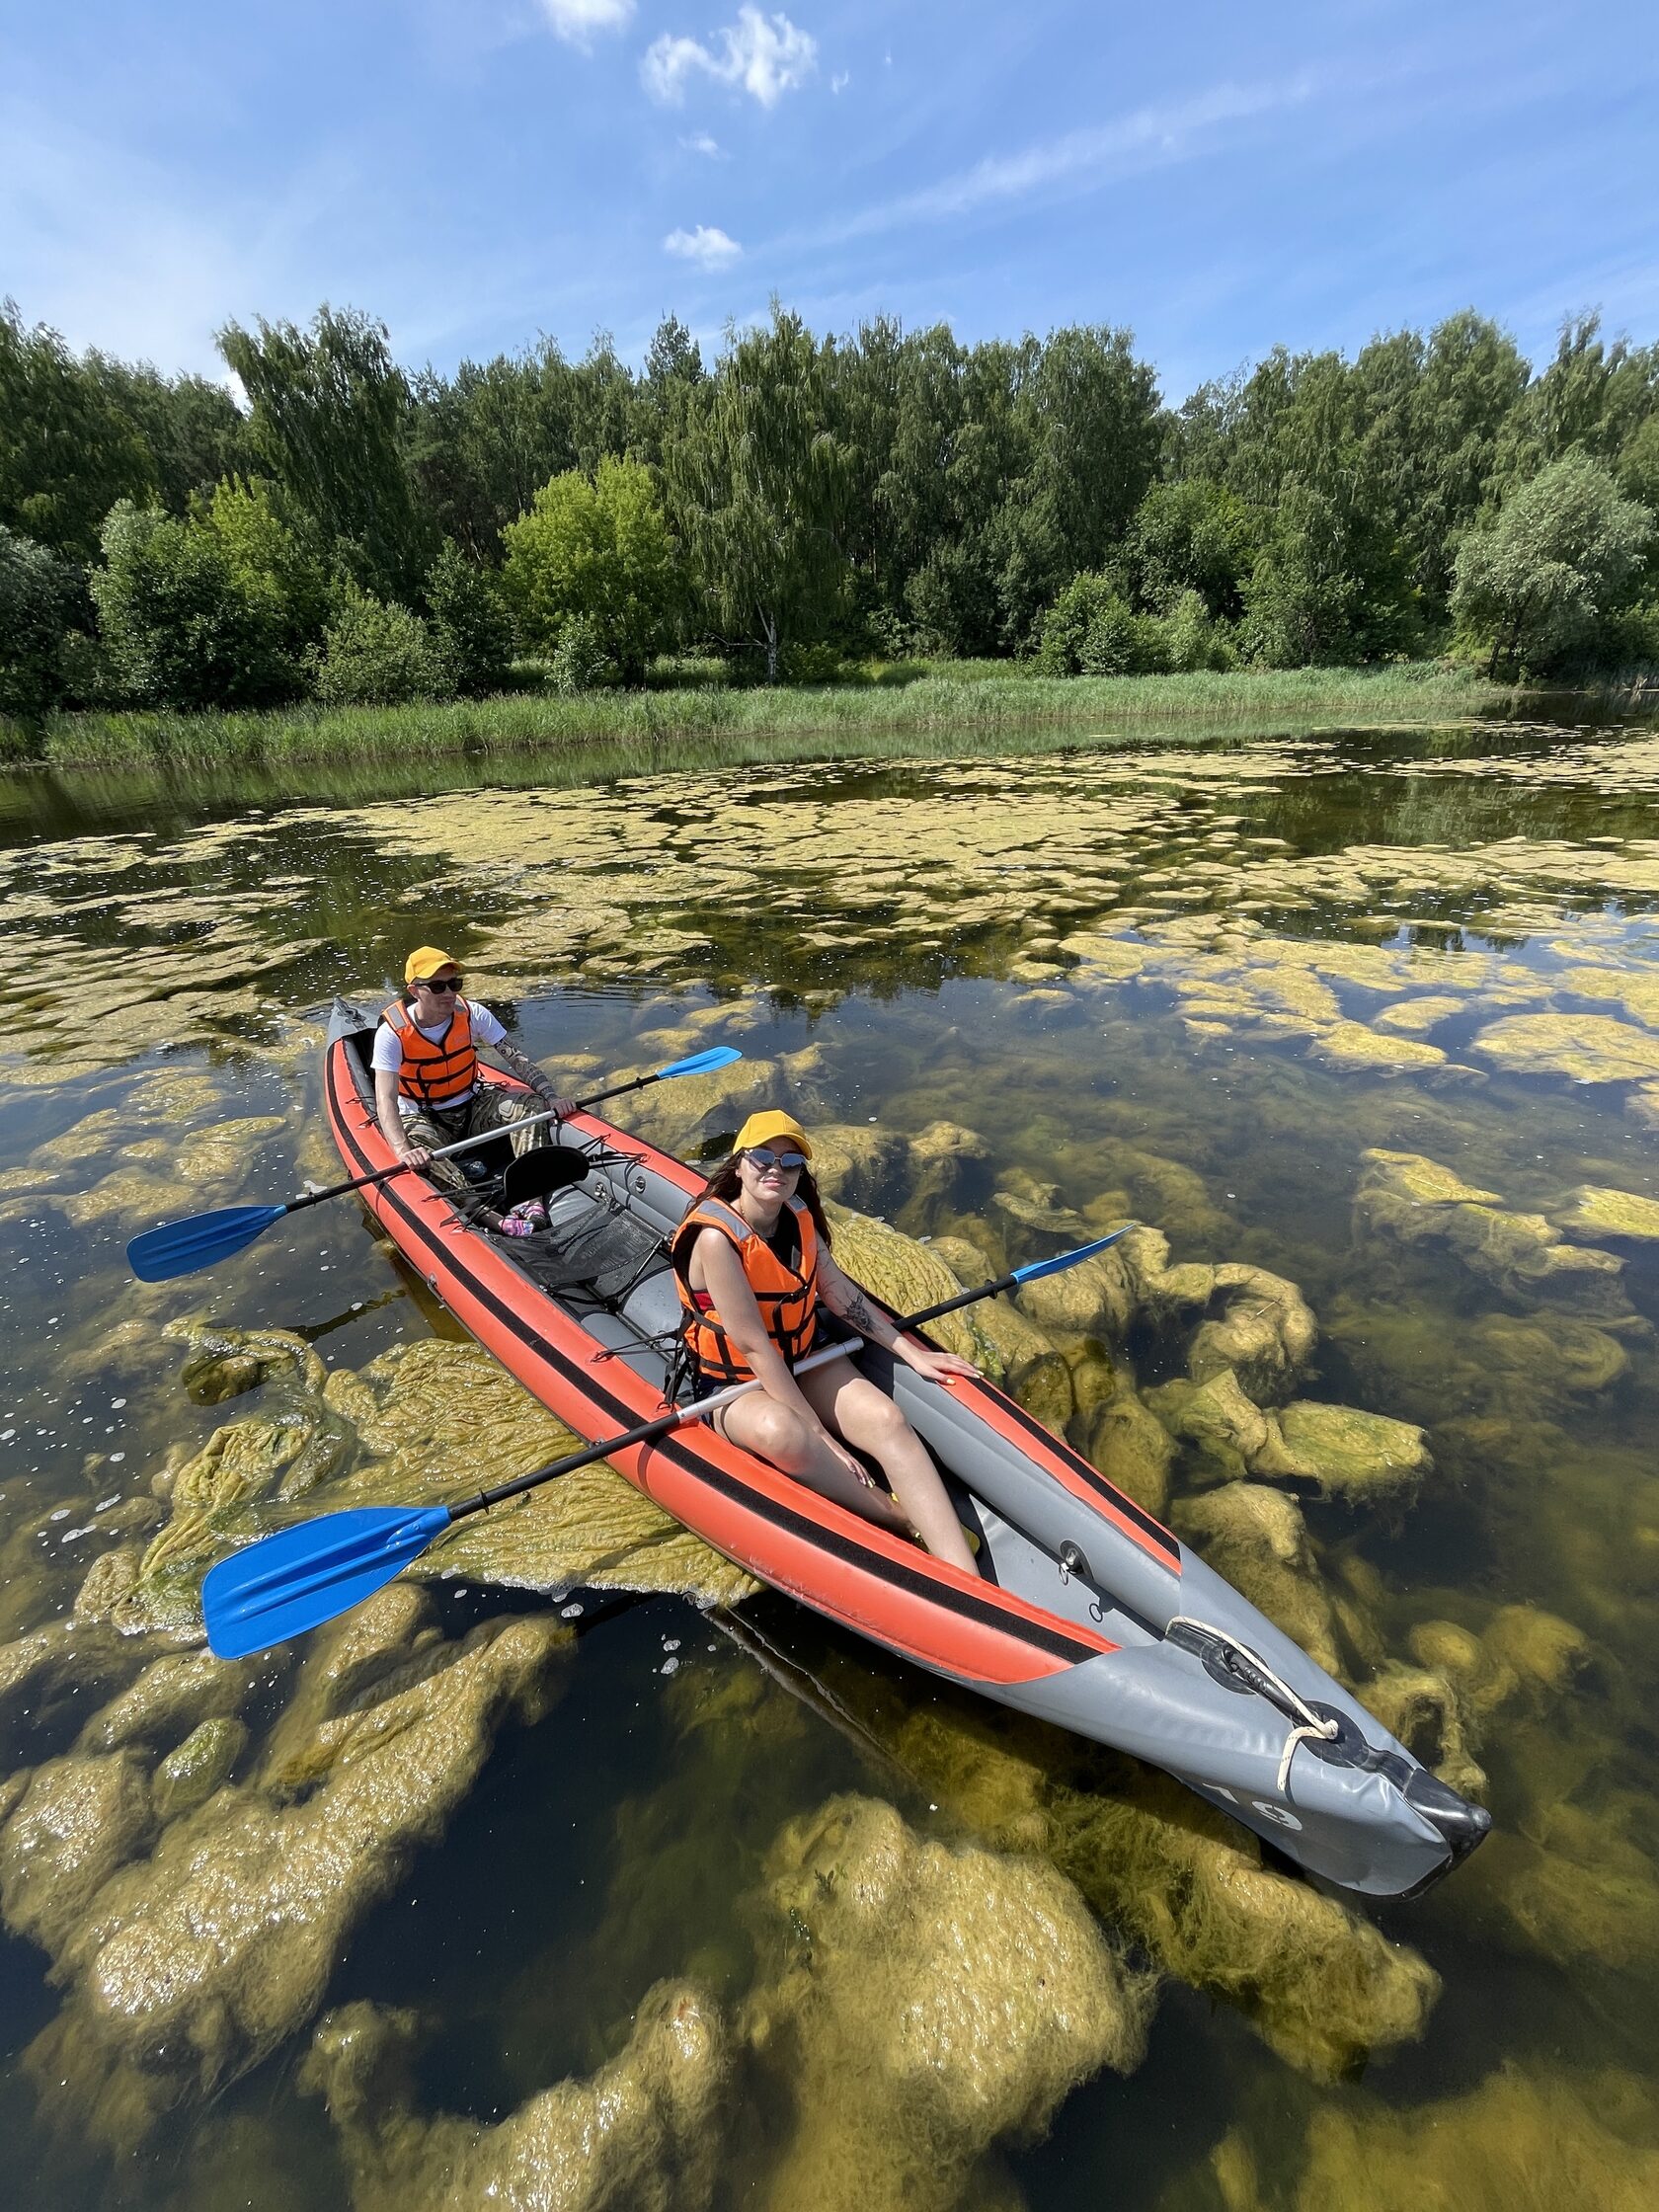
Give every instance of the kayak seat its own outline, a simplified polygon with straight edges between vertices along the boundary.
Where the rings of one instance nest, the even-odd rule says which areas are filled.
[[[503,1242],[519,1268],[542,1290],[558,1298],[577,1294],[605,1306],[619,1306],[651,1271],[666,1264],[661,1238],[653,1227],[626,1212],[614,1213],[594,1203],[579,1189],[559,1195],[550,1208],[549,1228],[531,1236]]]
[[[662,1269],[650,1272],[620,1303],[619,1312],[642,1336],[663,1339],[678,1333],[681,1320],[681,1309],[672,1267],[665,1264]]]

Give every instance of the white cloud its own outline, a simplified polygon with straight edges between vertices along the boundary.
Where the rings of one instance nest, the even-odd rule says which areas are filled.
[[[684,149],[710,159],[720,160],[726,158],[723,150],[718,141],[708,132],[699,132],[680,138],[679,143]]]
[[[666,252],[703,269],[712,271],[726,268],[742,255],[743,248],[719,227],[698,224],[693,230],[676,229],[666,236],[663,243]]]
[[[595,33],[614,33],[624,29],[634,14],[635,0],[539,0],[539,5],[551,28],[561,40],[587,49]]]
[[[700,68],[715,69],[714,59],[705,48],[692,39],[663,34],[649,47],[641,63],[641,79],[651,97],[664,105],[680,105],[686,79]]]
[[[766,109],[775,106],[784,93],[801,88],[817,65],[817,41],[780,12],[765,17],[756,6],[741,5],[737,23],[718,30],[719,50],[692,38],[663,34],[651,44],[641,64],[642,81],[653,98],[665,105],[680,105],[690,79],[700,74],[748,93]]]
[[[971,212],[988,203],[1014,200],[1044,189],[1061,193],[1090,190],[1110,176],[1128,174],[1203,154],[1225,126],[1259,118],[1307,102],[1317,88],[1313,74],[1305,71],[1288,82],[1216,86],[1182,103],[1139,110],[1098,126],[1072,131],[1009,155],[987,157],[969,170],[831,223],[814,234],[818,241],[844,242],[921,221],[948,219]]]
[[[832,94],[837,95],[846,88],[850,81],[850,72],[841,71],[831,75],[830,82],[830,89]]]

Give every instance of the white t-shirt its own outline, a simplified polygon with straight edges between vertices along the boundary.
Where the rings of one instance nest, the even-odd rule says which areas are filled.
[[[503,1042],[507,1034],[503,1025],[487,1008],[476,1002],[457,998],[457,1006],[465,1005],[470,1018],[473,1042],[477,1046],[494,1047]],[[383,1019],[376,1028],[370,1064],[376,1072],[399,1073],[402,1062],[402,1051],[397,1035]],[[420,1034],[432,1043],[439,1042],[450,1025],[451,1017],[434,1025],[416,1024]],[[398,1102],[401,1115],[406,1121],[415,1118],[422,1110],[418,1102],[400,1094]],[[470,1098],[479,1086],[476,1082],[472,1088],[447,1103],[444,1110],[451,1113]]]

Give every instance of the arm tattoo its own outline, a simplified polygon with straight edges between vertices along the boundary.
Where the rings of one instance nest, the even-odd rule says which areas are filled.
[[[859,1290],[853,1286],[851,1298],[843,1309],[843,1317],[862,1334],[873,1336],[877,1326],[876,1317]]]
[[[531,1084],[538,1094],[551,1095],[551,1086],[541,1068],[514,1047],[504,1041],[494,1048],[496,1056],[510,1071]]]

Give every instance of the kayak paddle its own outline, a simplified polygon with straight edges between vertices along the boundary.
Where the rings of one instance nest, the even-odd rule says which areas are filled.
[[[757,1377],[658,1416],[557,1462],[447,1506],[352,1508],[316,1517],[257,1540],[210,1567],[202,1582],[202,1608],[210,1650],[222,1660],[256,1653],[324,1623],[365,1600],[462,1519],[723,1409],[761,1384]],[[1017,1269],[999,1279],[898,1320],[901,1331],[1075,1264],[1112,1244],[1135,1224],[1075,1250]],[[859,1338],[835,1343],[810,1355],[793,1370],[798,1376],[858,1348]]]
[[[134,1275],[143,1282],[163,1281],[215,1264],[241,1250],[284,1217],[410,1170],[408,1162],[399,1162],[282,1204],[229,1208],[182,1218],[139,1234],[128,1243],[125,1254]],[[575,1111],[583,1111],[627,1093],[671,1077],[714,1071],[743,1058],[740,1050],[722,1045],[575,1102]],[[491,1142],[510,1132],[495,1129],[435,1149],[431,1157],[444,1158]],[[550,1110],[518,1120],[512,1129],[520,1130],[559,1118]]]

